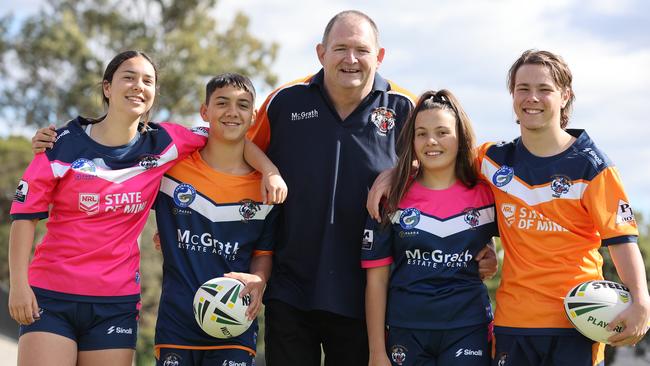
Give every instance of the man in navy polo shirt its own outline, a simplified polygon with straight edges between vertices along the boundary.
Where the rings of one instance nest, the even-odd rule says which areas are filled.
[[[326,365],[351,366],[368,365],[368,348],[364,314],[364,296],[365,274],[360,267],[360,244],[367,214],[365,206],[368,191],[378,173],[394,165],[397,136],[413,105],[412,96],[375,72],[383,60],[385,50],[379,46],[377,26],[371,18],[359,11],[344,11],[334,16],[326,26],[322,41],[317,47],[317,53],[323,68],[316,74],[281,87],[268,97],[258,113],[257,121],[249,131],[249,138],[263,148],[279,169],[289,188],[289,194],[280,216],[273,269],[266,292],[266,361],[268,366],[291,365],[320,366],[322,344]],[[496,267],[496,259],[492,256],[481,267]]]

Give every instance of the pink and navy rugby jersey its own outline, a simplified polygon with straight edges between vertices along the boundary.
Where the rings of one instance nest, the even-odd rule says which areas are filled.
[[[458,182],[448,189],[432,191],[415,181],[403,198],[388,227],[384,228],[370,218],[363,238],[361,251],[362,267],[369,268],[395,264],[390,278],[386,321],[388,325],[407,328],[432,330],[456,328],[487,323],[493,319],[487,289],[480,279],[475,255],[494,237],[498,235],[493,197],[488,186],[480,182],[473,188],[468,188]]]
[[[86,120],[79,117],[57,131],[58,137],[53,149],[36,155],[20,181],[11,209],[11,215],[13,220],[48,219],[46,235],[36,249],[29,270],[29,283],[33,287],[68,295],[87,296],[139,296],[140,286],[138,238],[146,222],[149,210],[156,196],[162,175],[178,160],[205,144],[207,134],[201,128],[194,132],[182,126],[168,123],[149,124],[149,129],[129,146],[109,147],[96,143],[83,130]]]

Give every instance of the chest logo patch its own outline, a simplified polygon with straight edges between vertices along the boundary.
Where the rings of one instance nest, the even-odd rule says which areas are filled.
[[[506,165],[503,165],[495,172],[492,178],[492,183],[497,187],[502,187],[508,184],[513,179],[514,175],[514,169]]]
[[[79,193],[79,202],[78,207],[80,211],[85,212],[88,216],[93,215],[99,213],[100,199],[100,195],[93,193]]]
[[[553,178],[550,186],[553,193],[552,194],[553,197],[558,198],[568,193],[572,183],[569,177],[562,175],[556,175],[551,177]]]
[[[401,214],[399,219],[399,223],[403,230],[409,230],[415,227],[419,223],[421,214],[419,210],[415,208],[406,208]]]
[[[384,107],[379,107],[374,109],[370,116],[370,121],[375,125],[377,129],[377,133],[382,136],[386,136],[387,133],[395,127],[396,119],[396,115],[394,110]]]
[[[261,209],[259,204],[249,199],[245,199],[241,201],[240,202],[239,214],[242,216],[244,220],[242,221],[247,221],[253,218],[257,212]]]
[[[473,228],[478,226],[480,222],[479,220],[480,216],[480,212],[477,209],[473,208],[468,208],[463,212],[465,212],[464,221],[468,224]]]
[[[159,158],[158,156],[150,155],[146,155],[139,159],[138,165],[147,170],[150,169],[157,167]]]
[[[176,206],[183,208],[187,207],[195,200],[196,196],[196,191],[194,187],[189,184],[184,183],[178,185],[174,190],[173,195],[173,199]]]

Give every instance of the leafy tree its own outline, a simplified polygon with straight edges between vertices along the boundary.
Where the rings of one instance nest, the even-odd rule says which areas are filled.
[[[270,71],[270,64],[274,61],[278,47],[276,43],[266,44],[248,32],[249,20],[243,13],[237,13],[231,23],[224,26],[216,17],[217,0],[52,0],[37,14],[24,20],[14,35],[8,35],[7,17],[0,19],[0,52],[5,59],[15,60],[19,66],[6,75],[0,90],[0,111],[7,117],[37,126],[66,121],[78,115],[98,116],[101,112],[100,80],[105,64],[117,52],[128,49],[140,49],[151,55],[161,66],[159,102],[162,108],[156,119],[175,119],[196,115],[203,93],[205,83],[211,76],[224,71],[240,72],[273,87],[277,77]]]

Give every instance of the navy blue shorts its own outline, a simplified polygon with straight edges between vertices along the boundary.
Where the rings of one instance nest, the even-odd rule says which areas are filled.
[[[19,330],[20,336],[30,332],[45,332],[57,334],[75,340],[79,351],[128,348],[135,349],[138,329],[137,321],[139,313],[139,301],[133,301],[121,303],[93,303],[53,298],[35,291],[36,296],[40,310],[40,319],[29,325],[21,325]]]
[[[223,349],[213,349],[205,350],[189,349],[167,348],[161,348],[159,357],[156,361],[156,366],[246,366],[250,366],[254,365],[254,355],[245,350],[229,348]]]
[[[393,366],[408,366],[412,365],[427,366],[490,366],[490,348],[488,338],[488,324],[481,325],[445,330],[425,330],[389,327],[387,345],[388,356]]]
[[[605,365],[599,352],[599,344],[581,335],[537,336],[512,335],[507,334],[496,334],[496,339],[493,366],[584,366]]]

